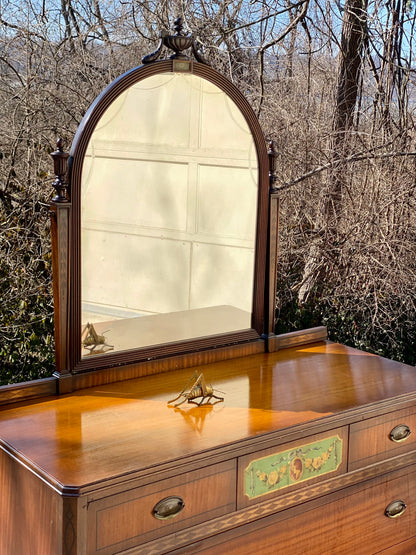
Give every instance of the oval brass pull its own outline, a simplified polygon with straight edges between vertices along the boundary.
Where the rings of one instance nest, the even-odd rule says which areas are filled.
[[[398,443],[405,441],[410,435],[411,434],[411,430],[408,426],[404,424],[400,424],[393,428],[390,433],[389,436],[392,441]]]
[[[172,496],[165,498],[158,502],[153,509],[152,513],[155,518],[162,520],[169,519],[175,517],[185,506],[183,499],[177,496]]]
[[[385,511],[385,515],[389,518],[396,518],[402,515],[406,509],[406,505],[404,501],[400,500],[395,500],[386,507]]]

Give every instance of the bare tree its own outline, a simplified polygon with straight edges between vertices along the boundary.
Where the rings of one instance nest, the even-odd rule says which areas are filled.
[[[349,154],[349,132],[353,124],[353,120],[358,97],[359,86],[362,74],[362,65],[364,46],[367,35],[367,0],[346,0],[344,7],[344,13],[338,65],[338,72],[336,88],[336,99],[333,118],[332,131],[329,142],[329,150],[331,163],[323,193],[320,200],[315,226],[317,239],[312,246],[306,262],[298,297],[300,303],[306,302],[318,279],[325,280],[325,275],[337,256],[337,246],[342,239],[342,233],[340,227],[340,219],[342,212],[342,199],[345,186],[344,180],[345,172],[345,160]],[[331,258],[331,263],[326,259]]]
[[[174,2],[150,0],[62,0],[58,2],[4,1],[0,8],[0,275],[0,352],[3,382],[23,380],[53,372],[53,334],[48,219],[51,172],[49,153],[60,135],[68,146],[87,107],[101,90],[119,74],[139,64],[142,57],[157,43],[160,29],[172,29],[174,19],[180,14],[203,48],[212,65],[235,82],[256,109],[267,138],[275,139],[281,194],[281,230],[278,299],[279,328],[283,331],[327,321],[333,336],[366,348],[382,346],[386,353],[416,361],[408,347],[416,333],[415,199],[416,165],[414,42],[415,10],[409,1],[388,0],[329,2],[322,0],[234,0]]]

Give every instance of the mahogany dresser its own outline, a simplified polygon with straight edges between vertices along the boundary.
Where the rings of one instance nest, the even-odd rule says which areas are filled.
[[[3,555],[48,555],[200,553],[273,554],[407,554],[416,552],[416,369],[340,345],[324,341],[268,353],[262,353],[198,367],[226,400],[214,405],[197,406],[188,403],[175,407],[166,403],[178,393],[178,384],[186,383],[193,370],[189,368],[86,389],[74,393],[4,408],[0,413],[1,465],[0,514],[1,518],[0,551]]]

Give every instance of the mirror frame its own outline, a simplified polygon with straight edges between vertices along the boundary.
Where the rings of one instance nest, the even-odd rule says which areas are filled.
[[[68,185],[70,201],[68,219],[68,259],[69,273],[63,270],[65,245],[59,245],[59,236],[64,234],[58,223],[55,232],[55,249],[58,253],[58,270],[61,274],[55,297],[60,299],[56,329],[57,376],[104,369],[178,355],[257,341],[267,332],[266,314],[267,310],[266,281],[269,192],[269,161],[265,139],[257,118],[245,97],[229,80],[208,65],[191,60],[167,59],[136,67],[117,78],[96,98],[84,116],[73,141],[68,162]],[[109,352],[91,357],[81,357],[81,182],[84,159],[91,136],[99,120],[113,101],[134,84],[154,75],[169,72],[189,72],[211,82],[224,92],[237,106],[248,124],[255,145],[258,161],[258,193],[252,314],[251,328],[234,332],[116,352]],[[52,211],[66,213],[63,209],[69,205],[62,197],[53,203]],[[68,282],[66,296],[64,290],[66,281]],[[70,314],[65,315],[65,306]]]

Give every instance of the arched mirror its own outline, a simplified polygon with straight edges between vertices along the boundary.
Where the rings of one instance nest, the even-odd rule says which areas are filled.
[[[71,206],[69,314],[70,338],[66,365],[71,372],[90,370],[259,340],[264,331],[266,254],[268,209],[268,163],[266,147],[257,119],[243,95],[226,79],[207,65],[178,56],[172,59],[146,64],[127,73],[111,84],[94,102],[81,123],[71,149],[69,183]]]
[[[257,211],[258,181],[257,153],[248,124],[234,102],[217,86],[193,74],[165,72],[151,76],[129,87],[106,110],[95,127],[86,150],[81,182],[81,335],[83,357],[235,332],[251,328]],[[92,328],[106,341],[98,346],[91,337]]]

